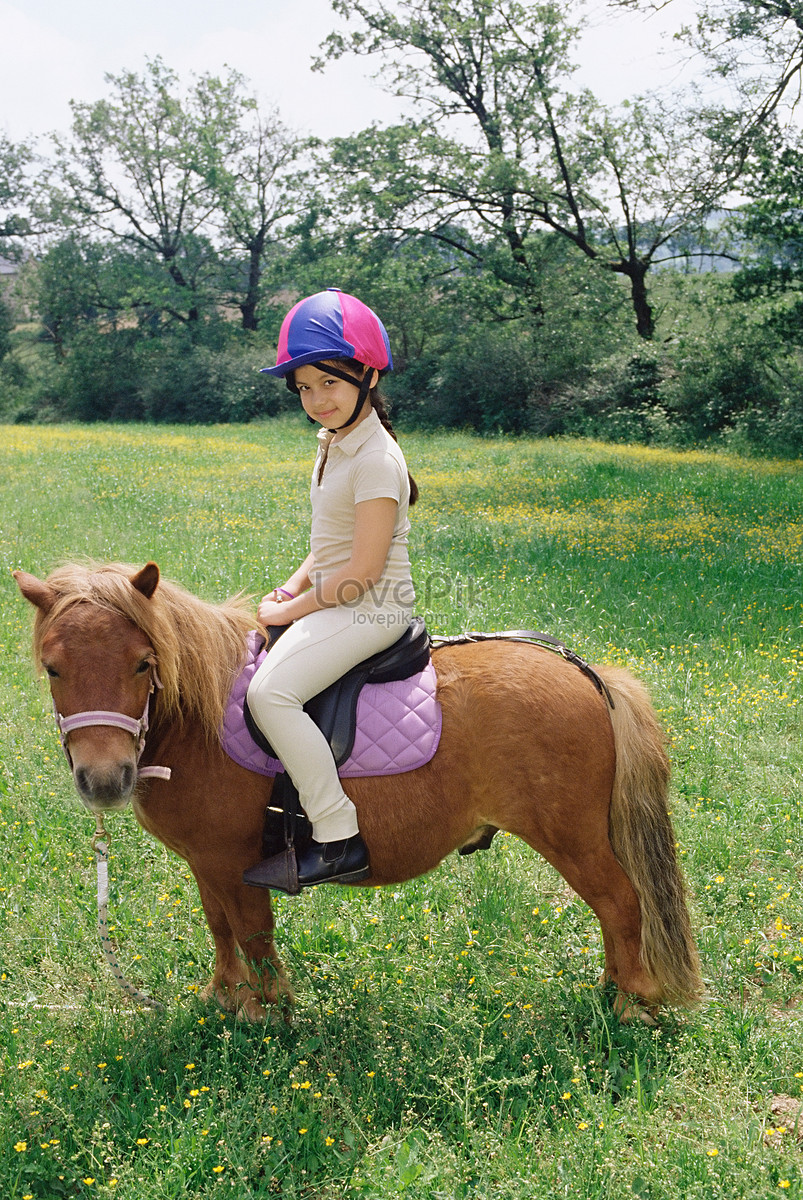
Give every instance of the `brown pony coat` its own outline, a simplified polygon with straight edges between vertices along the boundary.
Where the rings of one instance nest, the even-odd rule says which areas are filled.
[[[372,874],[366,885],[397,883],[429,871],[486,824],[517,834],[550,861],[601,920],[607,976],[617,984],[623,1013],[632,994],[649,1003],[694,1004],[701,992],[700,974],[667,807],[668,765],[662,732],[643,686],[625,670],[597,667],[615,699],[612,712],[589,679],[562,658],[530,645],[500,641],[442,647],[434,653],[444,730],[433,761],[406,775],[345,781],[371,854]],[[251,1018],[263,1015],[262,1003],[291,993],[274,946],[270,892],[242,885],[242,871],[259,860],[264,812],[272,782],[240,768],[221,751],[217,736],[224,705],[245,655],[244,634],[255,625],[252,612],[242,598],[211,606],[159,576],[158,567],[90,564],[61,567],[43,582],[24,572],[15,572],[22,593],[37,609],[34,637],[35,660],[48,671],[56,707],[64,715],[97,708],[140,716],[147,697],[146,665],[156,662],[163,688],[151,702],[151,727],[141,765],[170,766],[172,780],[142,780],[131,793],[132,738],[122,730],[97,727],[74,731],[69,742],[74,778],[83,801],[90,810],[119,807],[131,798],[140,824],[189,863],[216,946],[216,969],[205,994]]]

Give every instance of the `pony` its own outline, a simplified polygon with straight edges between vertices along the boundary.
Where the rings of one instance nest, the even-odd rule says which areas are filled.
[[[598,667],[604,690],[564,657],[527,643],[489,639],[433,649],[443,732],[432,760],[405,774],[343,780],[370,851],[371,876],[356,887],[396,884],[433,870],[451,852],[485,846],[496,829],[515,834],[549,861],[596,915],[604,938],[604,981],[615,985],[614,1010],[623,1018],[654,1013],[661,1004],[692,1006],[701,998],[700,970],[668,806],[669,765],[663,732],[644,686],[624,668]],[[249,1020],[264,1019],[266,1005],[292,1003],[292,989],[276,950],[270,890],[245,886],[242,872],[262,858],[264,821],[274,781],[240,767],[222,751],[218,735],[228,695],[244,660],[246,636],[255,624],[250,604],[241,595],[213,605],[160,576],[158,565],[66,564],[42,580],[22,570],[14,573],[21,593],[36,609],[33,636],[34,662],[47,674],[76,791],[90,813],[121,809],[130,802],[141,826],[186,861],[195,879],[216,952],[215,971],[201,995]]]

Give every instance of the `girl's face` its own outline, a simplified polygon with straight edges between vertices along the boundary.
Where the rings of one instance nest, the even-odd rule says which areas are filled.
[[[321,369],[326,364],[301,366],[295,370],[294,379],[304,410],[309,417],[330,429],[339,429],[350,417],[356,404],[360,379],[355,375],[353,385]],[[367,416],[371,409],[370,401],[366,399],[359,416],[349,429],[353,428]]]

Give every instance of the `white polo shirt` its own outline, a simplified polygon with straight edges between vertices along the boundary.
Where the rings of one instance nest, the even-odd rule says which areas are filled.
[[[412,606],[415,600],[407,544],[410,525],[408,514],[410,490],[407,466],[401,449],[381,424],[373,408],[368,416],[340,440],[330,445],[321,484],[317,485],[321,457],[334,435],[325,429],[318,432],[319,446],[311,482],[312,517],[310,543],[315,565],[310,577],[314,584],[327,578],[350,559],[353,545],[356,504],[370,499],[389,498],[397,500],[398,506],[391,544],[381,579],[362,599],[380,605]]]

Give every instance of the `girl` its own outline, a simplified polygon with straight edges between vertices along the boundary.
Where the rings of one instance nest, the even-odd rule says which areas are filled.
[[[266,626],[290,626],[272,648],[249,685],[248,701],[252,716],[284,764],[314,829],[311,845],[297,856],[299,886],[308,887],[324,882],[356,882],[370,875],[368,850],[360,834],[355,806],[343,792],[329,744],[301,706],[356,664],[396,642],[410,623],[415,598],[407,549],[408,507],[418,496],[376,386],[380,375],[393,368],[388,337],[381,320],[359,300],[333,287],[300,301],[288,312],[281,327],[276,366],[265,369],[298,393],[309,420],[322,426],[311,486],[312,520],[309,556],[281,586],[266,594],[258,608],[259,620]],[[244,882],[258,886],[275,886],[270,858],[244,873]]]

